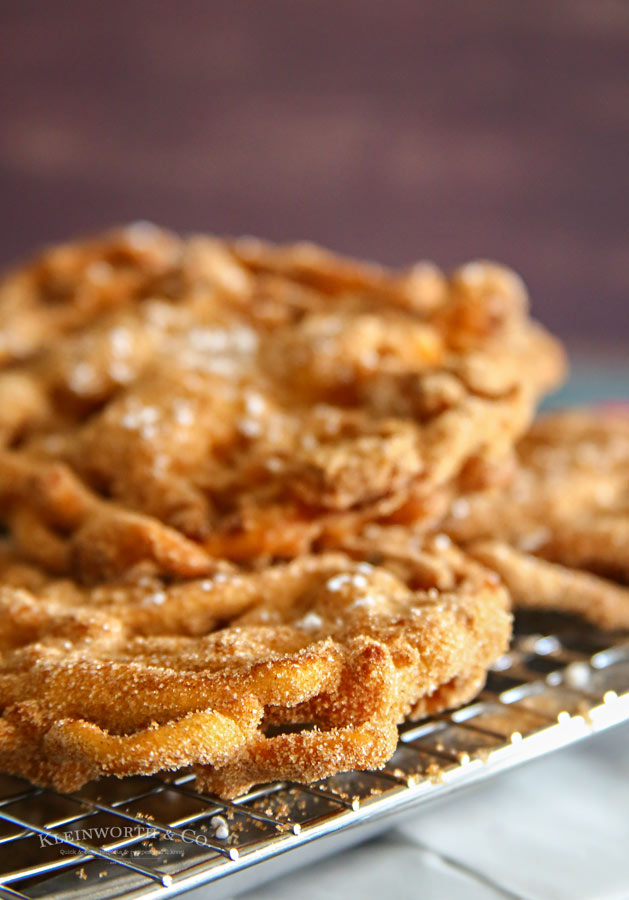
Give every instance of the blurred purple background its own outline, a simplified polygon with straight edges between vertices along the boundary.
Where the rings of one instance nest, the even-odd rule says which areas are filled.
[[[629,330],[629,4],[621,0],[475,0],[406,0],[235,0],[231,2],[124,0],[2,1],[0,184],[4,212],[0,225],[0,262],[7,263],[42,243],[131,219],[146,218],[183,230],[201,229],[225,233],[255,233],[282,241],[306,236],[346,252],[398,263],[428,256],[447,266],[475,256],[495,257],[520,269],[532,290],[536,313],[566,337],[627,341]]]

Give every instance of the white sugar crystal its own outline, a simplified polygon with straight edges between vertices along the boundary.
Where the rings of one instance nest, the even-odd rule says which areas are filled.
[[[115,381],[119,383],[127,383],[132,380],[135,374],[133,367],[127,363],[114,358],[111,362],[108,368],[109,376]]]
[[[252,353],[257,349],[258,341],[258,334],[252,329],[243,327],[239,327],[230,332],[234,348],[242,353]]]
[[[180,403],[175,406],[174,413],[174,417],[176,422],[181,425],[188,426],[194,424],[194,413],[191,407],[187,404]]]
[[[314,631],[322,627],[323,622],[322,618],[314,611],[310,611],[299,620],[295,624],[297,628],[307,631]]]
[[[92,365],[86,362],[79,363],[70,371],[68,380],[71,390],[78,394],[87,393],[94,385],[96,377],[96,373]]]
[[[126,328],[119,326],[112,329],[109,333],[109,338],[112,349],[117,355],[128,355],[132,350],[132,341],[130,331]]]
[[[373,595],[369,594],[365,594],[356,598],[353,602],[349,608],[350,609],[372,608],[377,605],[377,600]]]
[[[215,837],[219,840],[226,840],[229,836],[229,828],[226,819],[222,816],[213,816],[210,821],[212,826],[215,830]]]
[[[470,503],[464,498],[459,498],[452,504],[451,513],[454,518],[461,519],[466,517],[470,511]]]
[[[129,429],[138,429],[143,430],[148,427],[153,426],[160,419],[160,412],[156,407],[148,406],[137,406],[135,405],[130,407],[120,421],[122,426]],[[151,434],[143,436],[153,436]]]
[[[342,587],[346,585],[350,582],[351,576],[344,574],[339,574],[329,579],[326,583],[326,587],[329,591],[334,592],[341,590]]]
[[[254,417],[262,415],[264,413],[266,406],[264,399],[260,394],[254,393],[247,393],[245,397],[245,406],[247,414]]]
[[[354,586],[360,588],[367,588],[368,582],[364,575],[358,574],[352,577],[351,581]]]
[[[238,430],[244,435],[251,438],[258,437],[262,432],[262,428],[259,422],[252,419],[242,419],[238,425]]]
[[[144,304],[143,315],[146,322],[159,327],[164,327],[171,323],[178,316],[178,311],[172,307],[169,303],[156,299],[151,299]]]
[[[188,334],[188,341],[193,349],[206,353],[226,353],[249,354],[254,352],[257,347],[258,337],[254,330],[244,327],[240,327],[229,330],[224,328],[218,327],[214,328],[192,328]]]
[[[225,351],[228,347],[228,333],[223,328],[192,328],[188,334],[188,340],[193,348],[200,351],[220,353]]]

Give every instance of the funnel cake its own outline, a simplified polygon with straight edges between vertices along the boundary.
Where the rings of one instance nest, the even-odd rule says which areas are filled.
[[[625,412],[594,412],[574,410],[550,414],[539,419],[517,447],[518,465],[508,484],[448,498],[449,512],[439,524],[438,542],[445,547],[451,538],[482,563],[499,574],[510,591],[516,606],[576,613],[601,628],[629,628],[629,418]],[[352,555],[389,565],[413,560],[416,566],[434,567],[434,560],[426,557],[422,549],[427,523],[420,521],[402,526],[376,522],[339,542]]]
[[[457,540],[464,543],[472,554],[500,574],[519,606],[549,608],[578,614],[602,628],[629,628],[629,418],[626,412],[573,410],[548,415],[537,421],[518,447],[519,468],[508,490],[473,493],[443,525]]]
[[[382,767],[396,749],[398,722],[467,701],[483,686],[486,668],[507,648],[511,628],[507,593],[494,575],[452,547],[441,549],[430,540],[424,550],[448,576],[448,585],[439,591],[429,576],[409,564],[398,572],[357,562],[339,553],[309,556],[246,574],[223,562],[212,577],[178,582],[145,574],[126,581],[87,588],[69,580],[55,579],[19,559],[6,547],[0,565],[0,769],[67,792],[100,775],[131,775],[196,765],[201,787],[234,797],[253,783],[277,779],[309,781],[348,769]]]
[[[50,571],[91,583],[122,576],[140,564],[176,578],[212,573],[216,558],[262,564],[316,550],[330,533],[337,538],[380,516],[436,522],[443,513],[444,490],[467,490],[504,478],[514,441],[527,429],[538,397],[562,378],[563,358],[559,345],[528,317],[526,291],[515,273],[492,263],[471,263],[448,277],[425,263],[401,272],[337,257],[310,244],[279,248],[250,239],[233,242],[198,236],[184,240],[147,225],[135,225],[95,240],[55,248],[6,277],[0,288],[0,518],[7,524],[20,551]]]

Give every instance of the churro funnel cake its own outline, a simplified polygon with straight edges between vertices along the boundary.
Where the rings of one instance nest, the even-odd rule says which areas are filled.
[[[519,467],[507,490],[481,492],[470,496],[461,516],[450,518],[445,526],[477,558],[499,573],[511,592],[516,605],[577,613],[601,628],[629,629],[629,417],[627,413],[574,410],[546,416],[537,421],[518,447]]]
[[[537,399],[563,376],[563,355],[557,343],[528,317],[526,292],[518,276],[506,268],[486,262],[470,263],[447,277],[432,265],[420,264],[401,272],[339,258],[310,244],[277,248],[254,240],[226,241],[205,237],[182,239],[147,225],[137,225],[85,243],[57,247],[9,275],[0,286],[0,513],[20,551],[47,569],[87,583],[121,576],[141,564],[178,579],[212,572],[216,557],[250,563],[298,556],[373,519],[436,521],[444,510],[444,489],[460,491],[505,478],[514,441],[528,428]]]
[[[456,497],[503,483],[513,474],[513,445],[530,424],[538,398],[563,376],[563,354],[558,344],[528,317],[525,287],[513,272],[485,261],[470,264],[447,276],[428,263],[398,272],[338,257],[309,244],[278,248],[254,240],[182,239],[143,223],[87,242],[57,247],[8,275],[0,286],[0,521],[8,534],[0,558],[0,768],[67,791],[97,776],[139,774],[194,765],[201,785],[229,797],[262,780],[313,780],[345,769],[381,767],[395,751],[398,722],[466,702],[483,686],[487,667],[506,649],[510,634],[509,598],[498,577],[443,536],[423,537],[411,556],[382,546],[374,559],[373,534],[434,529]]]
[[[507,483],[458,496],[450,495],[449,512],[439,524],[438,544],[445,547],[451,538],[469,554],[500,575],[516,606],[577,614],[600,628],[629,629],[629,417],[627,413],[574,410],[550,414],[538,419],[517,447],[517,467]],[[342,549],[356,557],[387,565],[430,565],[423,548],[428,526],[421,520],[402,526],[375,522],[351,535],[344,535]]]
[[[233,796],[255,783],[274,779],[313,780],[347,769],[382,767],[396,749],[398,722],[464,702],[482,687],[487,666],[506,649],[510,635],[508,596],[496,577],[452,547],[442,550],[430,543],[425,552],[449,583],[438,590],[426,571],[409,566],[397,573],[336,554],[311,555],[250,574],[225,568],[208,578],[177,583],[155,577],[85,589],[70,580],[56,580],[16,560],[7,547],[0,568],[0,710],[0,769],[69,791],[100,775],[144,774],[191,765],[199,766],[199,783],[225,796]]]

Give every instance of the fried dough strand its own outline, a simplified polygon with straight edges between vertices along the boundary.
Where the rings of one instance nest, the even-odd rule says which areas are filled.
[[[68,580],[52,579],[5,548],[0,564],[0,769],[68,791],[99,775],[129,775],[197,765],[201,785],[230,797],[267,778],[310,780],[348,769],[381,767],[396,749],[398,723],[405,717],[423,715],[469,698],[481,688],[486,667],[506,649],[511,631],[507,595],[494,576],[453,548],[445,552],[427,547],[451,573],[451,588],[442,592],[423,586],[418,573],[402,574],[354,561],[340,553],[311,556],[249,574],[226,567],[209,578],[172,584],[152,574],[88,589]]]

